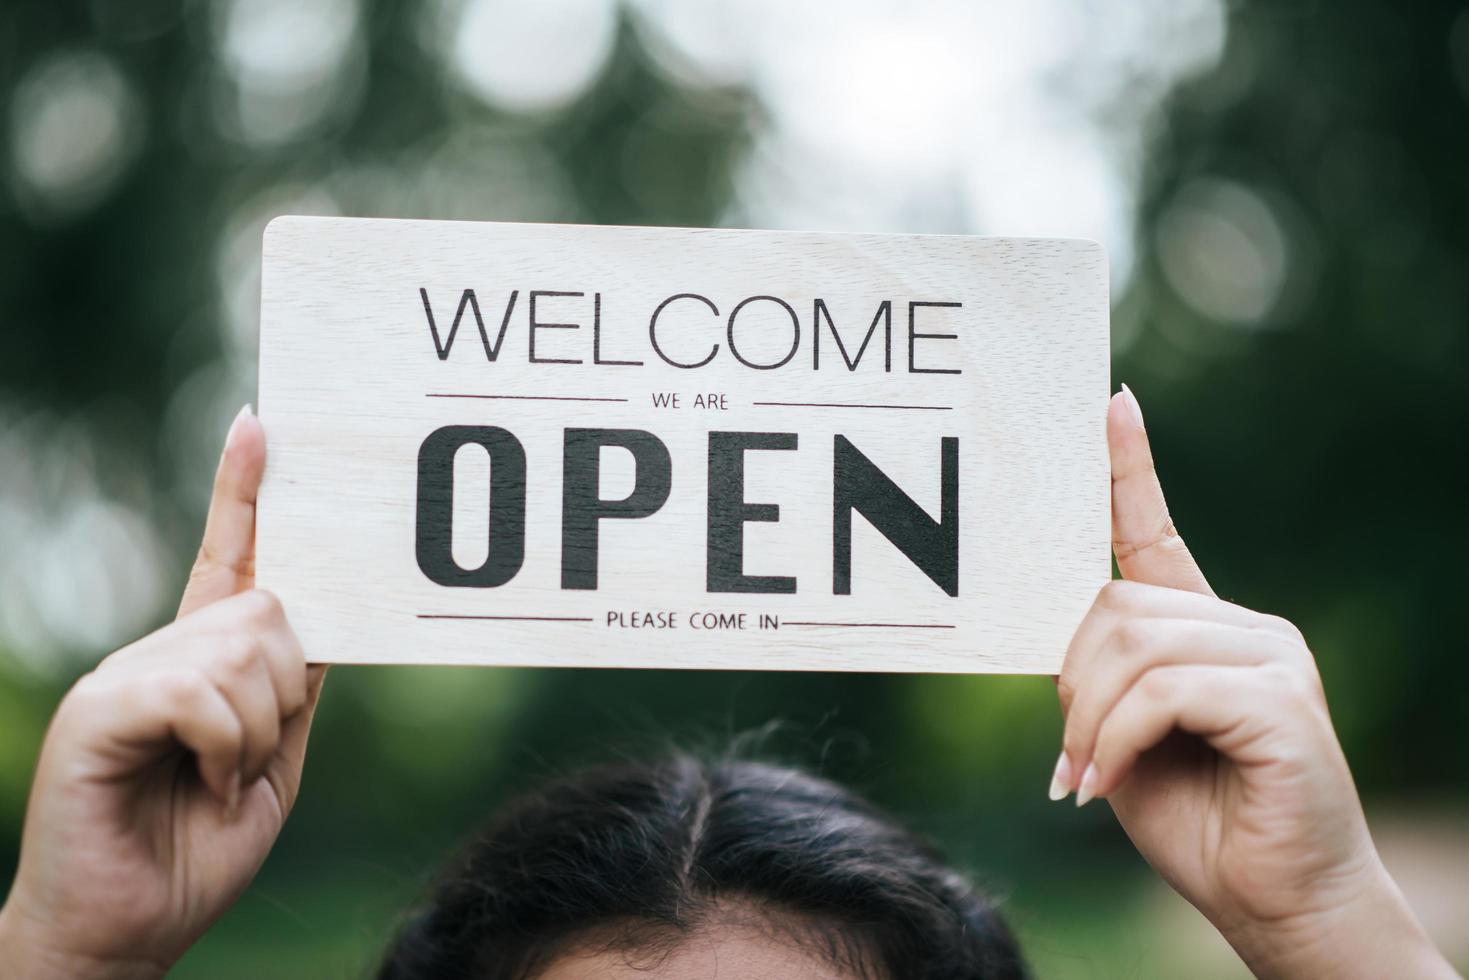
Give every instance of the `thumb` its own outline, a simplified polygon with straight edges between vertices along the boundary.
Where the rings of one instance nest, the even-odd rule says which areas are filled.
[[[1172,523],[1155,467],[1139,404],[1125,383],[1109,404],[1107,429],[1112,469],[1113,551],[1124,579],[1213,596],[1214,592]]]
[[[265,464],[265,443],[263,430],[250,405],[241,409],[230,427],[217,471],[203,539],[177,614],[181,617],[201,607],[253,587],[255,547],[255,504]]]

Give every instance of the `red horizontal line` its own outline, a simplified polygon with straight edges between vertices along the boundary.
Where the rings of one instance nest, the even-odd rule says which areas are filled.
[[[820,407],[843,408],[920,410],[953,410],[950,406],[890,404],[854,403],[821,403],[770,401],[754,401],[752,405],[759,406],[792,407]]]
[[[447,620],[480,620],[503,621],[538,621],[561,622],[595,622],[593,617],[522,616],[514,615],[470,615],[448,614],[417,614],[417,618],[424,619]]]
[[[490,400],[494,399],[505,400],[540,400],[563,401],[600,402],[628,402],[628,398],[580,396],[546,396],[491,394],[429,393],[425,397],[434,398],[457,398]]]
[[[784,621],[779,625],[786,626],[836,627],[873,627],[896,628],[933,629],[952,629],[957,627],[953,624],[925,624],[903,623],[855,622],[796,621]]]

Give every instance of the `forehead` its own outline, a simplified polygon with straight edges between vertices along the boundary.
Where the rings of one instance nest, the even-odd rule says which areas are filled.
[[[787,980],[861,980],[855,974],[840,969],[813,951],[803,948],[775,930],[760,931],[746,924],[711,924],[665,955],[639,956],[638,951],[600,950],[570,951],[552,961],[534,980],[769,980],[775,976]]]

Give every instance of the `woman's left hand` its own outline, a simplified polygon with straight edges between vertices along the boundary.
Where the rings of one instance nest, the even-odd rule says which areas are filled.
[[[1153,867],[1216,925],[1258,975],[1284,977],[1456,976],[1422,931],[1377,856],[1344,755],[1334,732],[1314,659],[1298,629],[1279,617],[1257,613],[1217,598],[1170,520],[1136,400],[1126,388],[1109,406],[1108,434],[1113,470],[1114,551],[1124,579],[1105,586],[1070,645],[1058,684],[1066,731],[1050,794],[1056,800],[1075,789],[1078,803],[1105,796],[1134,844]]]
[[[325,667],[311,667],[276,598],[254,588],[255,506],[265,463],[264,434],[256,417],[244,410],[232,425],[219,467],[203,542],[176,621],[110,655],[63,698],[46,736],[27,810],[18,874],[0,914],[0,975],[31,980],[149,980],[162,975],[247,886],[275,841],[298,794],[309,730]]]

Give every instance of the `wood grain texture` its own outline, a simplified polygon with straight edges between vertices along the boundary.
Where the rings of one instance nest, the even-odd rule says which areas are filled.
[[[635,228],[287,217],[270,223],[264,244],[259,407],[270,454],[258,515],[257,582],[279,595],[313,662],[1056,673],[1073,630],[1109,574],[1110,502],[1104,423],[1109,390],[1107,266],[1100,246],[1086,241]],[[514,578],[492,589],[440,585],[417,562],[419,452],[429,434],[445,426],[498,427],[514,435],[526,455],[524,560]],[[563,589],[563,451],[566,428],[645,429],[667,447],[672,472],[666,501],[646,518],[599,520],[596,589]],[[958,594],[952,597],[859,513],[851,517],[851,594],[834,594],[833,472],[836,437],[843,436],[936,521],[941,513],[941,440],[958,438]],[[743,523],[744,575],[795,577],[794,594],[707,592],[710,431],[795,433],[796,449],[745,452],[743,501],[779,505],[778,519]],[[509,540],[488,539],[491,466],[485,450],[470,446],[455,456],[453,558],[472,569]],[[853,356],[884,301],[891,302],[891,371],[881,317],[862,359],[850,371],[823,319],[818,368],[812,350],[818,297]],[[625,498],[638,478],[627,450],[602,449],[601,499]],[[427,294],[442,346],[466,289],[474,289],[486,336],[467,307],[446,357],[441,358],[423,306]],[[695,613],[745,614],[745,628],[696,629]],[[536,290],[540,322],[572,325],[535,330],[537,363],[530,361],[529,294]],[[630,628],[632,612],[675,615],[675,628]],[[916,332],[954,336],[913,338],[913,367],[962,373],[910,372],[909,304],[960,303],[913,307]],[[668,305],[656,326],[662,359],[649,341],[649,316],[675,294],[701,295]],[[496,342],[512,290],[518,292],[494,361],[485,350]],[[723,395],[723,409],[694,407],[696,394]],[[680,408],[654,407],[653,393],[678,393]]]

